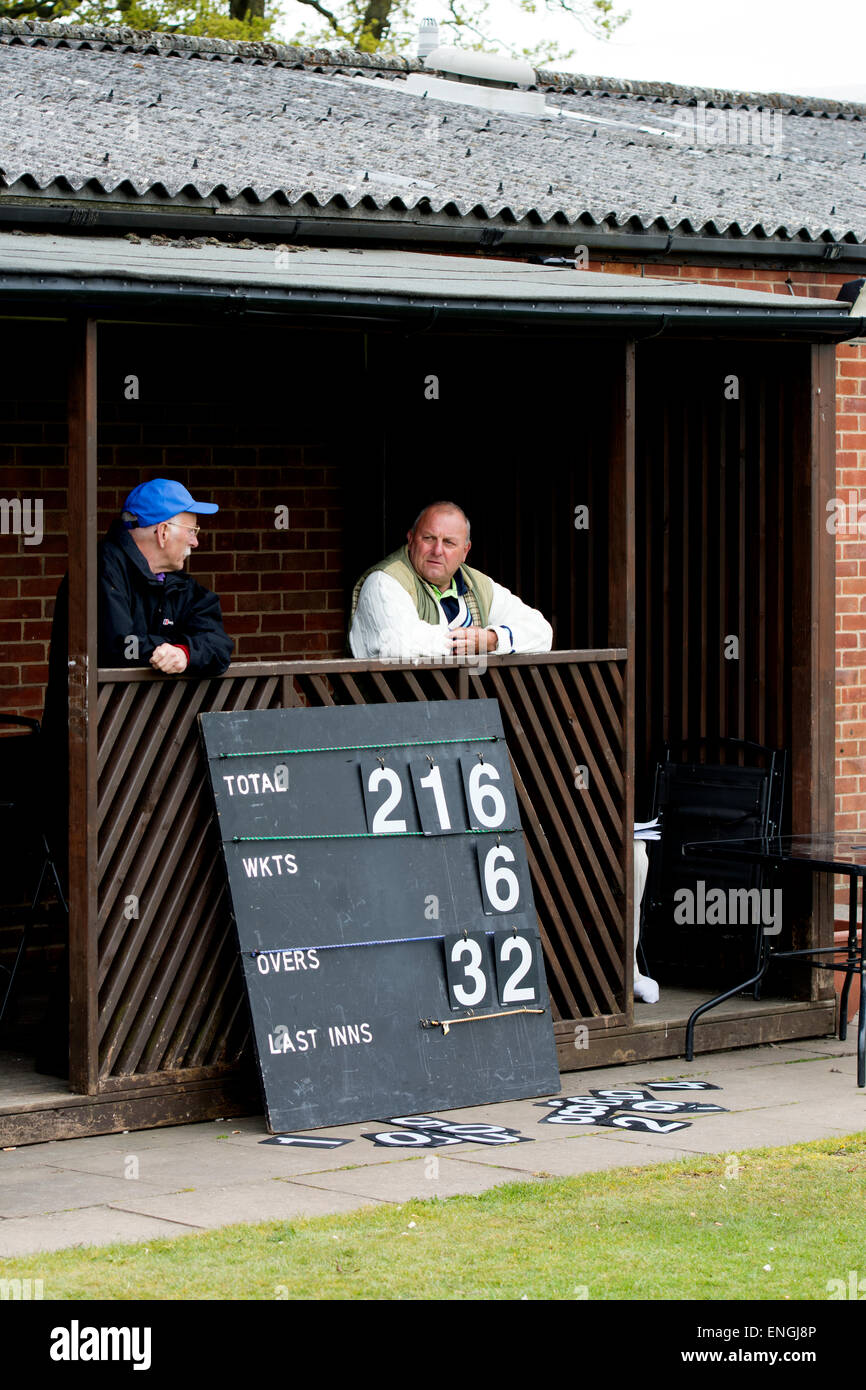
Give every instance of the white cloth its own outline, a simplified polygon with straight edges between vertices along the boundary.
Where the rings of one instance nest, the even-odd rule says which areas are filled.
[[[451,656],[449,623],[441,607],[439,627],[423,621],[419,617],[413,599],[397,580],[382,571],[375,571],[364,581],[349,635],[349,646],[354,657],[359,658],[415,662]],[[552,627],[539,611],[528,606],[506,588],[493,581],[493,596],[487,625],[496,631],[498,640],[497,653],[524,652],[548,652],[552,645]],[[459,616],[454,625],[461,626]]]
[[[642,1002],[657,1003],[659,998],[659,986],[655,980],[640,974],[637,962],[637,951],[640,929],[641,902],[648,874],[648,856],[645,842],[641,840],[634,840],[634,940],[635,948],[633,993],[635,998]]]

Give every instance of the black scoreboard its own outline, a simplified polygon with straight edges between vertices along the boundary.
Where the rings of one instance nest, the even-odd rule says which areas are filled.
[[[205,714],[200,717],[252,1016],[270,1129],[289,1131],[559,1092],[559,1074],[539,937],[516,798],[498,703],[490,699]]]

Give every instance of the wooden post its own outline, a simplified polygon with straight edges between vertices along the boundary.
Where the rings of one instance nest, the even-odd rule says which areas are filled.
[[[69,613],[69,937],[70,959],[70,1083],[74,1091],[92,1095],[98,1088],[97,992],[96,763],[97,752],[96,729],[97,607],[96,582],[97,499],[97,362],[95,321],[77,319],[70,324],[70,362],[68,420]]]
[[[629,1021],[633,1021],[634,893],[633,828],[634,821],[635,701],[634,678],[635,636],[635,356],[634,341],[625,342],[622,373],[613,391],[612,441],[609,475],[609,609],[608,646],[627,648],[624,676],[624,752],[623,861],[625,889],[624,960],[624,1011]]]
[[[834,830],[835,685],[835,540],[826,527],[827,504],[835,494],[835,347],[815,344],[808,349],[808,393],[804,390],[795,438],[799,448],[794,460],[793,501],[792,762],[792,831],[799,834]],[[805,947],[833,945],[833,882],[829,875],[815,876],[811,940],[796,943]],[[822,998],[833,992],[826,972],[812,972],[812,998]]]

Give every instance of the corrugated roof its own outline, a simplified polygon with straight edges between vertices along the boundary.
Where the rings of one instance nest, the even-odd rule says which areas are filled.
[[[649,230],[692,235],[866,242],[866,109],[853,104],[761,97],[750,111],[712,111],[696,104],[708,98],[663,84],[620,84],[643,90],[615,93],[570,74],[545,74],[551,118],[540,120],[455,105],[407,93],[402,74],[421,65],[378,55],[339,54],[76,26],[0,23],[0,195],[4,199],[62,198],[95,202],[169,204],[266,214],[320,207],[340,215],[474,220],[491,225]],[[217,60],[184,63],[173,55]],[[823,107],[832,119],[808,119]]]

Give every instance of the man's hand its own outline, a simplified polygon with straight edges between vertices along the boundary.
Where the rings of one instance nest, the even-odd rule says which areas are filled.
[[[498,636],[494,629],[471,626],[466,628],[461,628],[449,633],[454,655],[474,654],[480,652],[491,652],[496,650],[498,646]]]
[[[156,647],[150,658],[150,664],[165,674],[180,674],[187,668],[188,659],[180,647],[168,643],[164,643]]]

